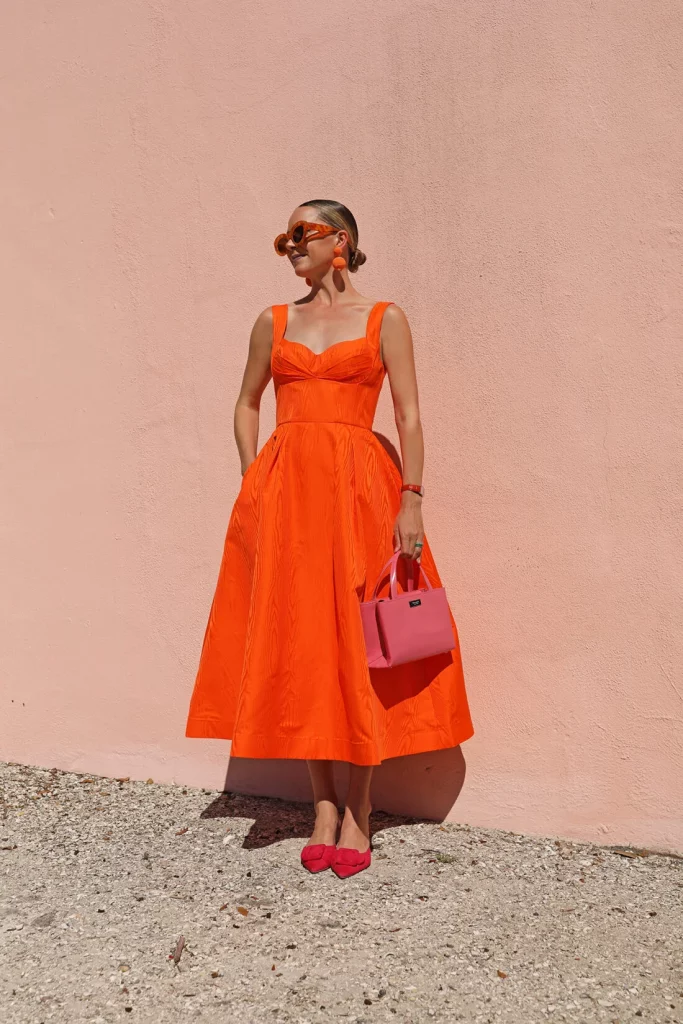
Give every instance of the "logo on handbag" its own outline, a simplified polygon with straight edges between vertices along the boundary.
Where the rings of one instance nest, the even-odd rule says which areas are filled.
[[[410,607],[414,607],[420,605],[421,605],[421,601],[418,598],[417,600],[413,600],[409,601],[409,605]]]

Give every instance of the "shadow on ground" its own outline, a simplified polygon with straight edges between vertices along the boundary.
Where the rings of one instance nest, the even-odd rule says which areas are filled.
[[[313,831],[314,815],[311,805],[282,800],[278,798],[247,796],[241,794],[223,793],[202,812],[200,818],[222,818],[253,819],[253,823],[242,844],[243,849],[263,848],[290,838],[307,839]],[[378,811],[371,814],[371,838],[385,829],[432,820],[391,814],[386,812]]]
[[[254,822],[244,842],[245,848],[263,847],[287,838],[307,838],[312,832],[314,820],[307,768],[304,761],[231,758],[223,791],[202,813],[202,818],[252,818]],[[411,756],[389,759],[377,767],[373,775],[371,833],[409,823],[444,821],[456,802],[465,780],[465,761],[460,747]],[[342,807],[346,790],[348,766],[338,762],[335,771],[339,800]]]

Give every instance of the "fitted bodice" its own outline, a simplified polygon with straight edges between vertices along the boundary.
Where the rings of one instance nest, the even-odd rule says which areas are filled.
[[[338,342],[319,354],[300,343],[284,338],[288,308],[286,304],[273,305],[273,343],[271,355],[271,367],[276,397],[276,425],[291,422],[337,422],[371,429],[385,373],[380,354],[379,338],[383,311],[391,302],[383,301],[374,305],[369,315],[365,337]]]

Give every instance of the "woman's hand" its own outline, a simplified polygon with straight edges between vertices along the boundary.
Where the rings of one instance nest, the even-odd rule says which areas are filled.
[[[395,521],[394,530],[394,550],[400,550],[402,555],[419,561],[422,551],[422,547],[416,547],[416,542],[423,542],[424,532],[422,514],[422,498],[414,492],[407,491],[402,494],[400,509]]]

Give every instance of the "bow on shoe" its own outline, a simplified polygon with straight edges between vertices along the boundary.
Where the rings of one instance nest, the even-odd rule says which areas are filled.
[[[363,852],[350,848],[337,848],[336,853],[332,862],[332,870],[340,877],[348,877],[361,871],[369,867],[371,860],[371,849]]]
[[[301,864],[313,873],[321,871],[330,867],[337,851],[335,845],[315,844],[304,847],[301,852]]]

